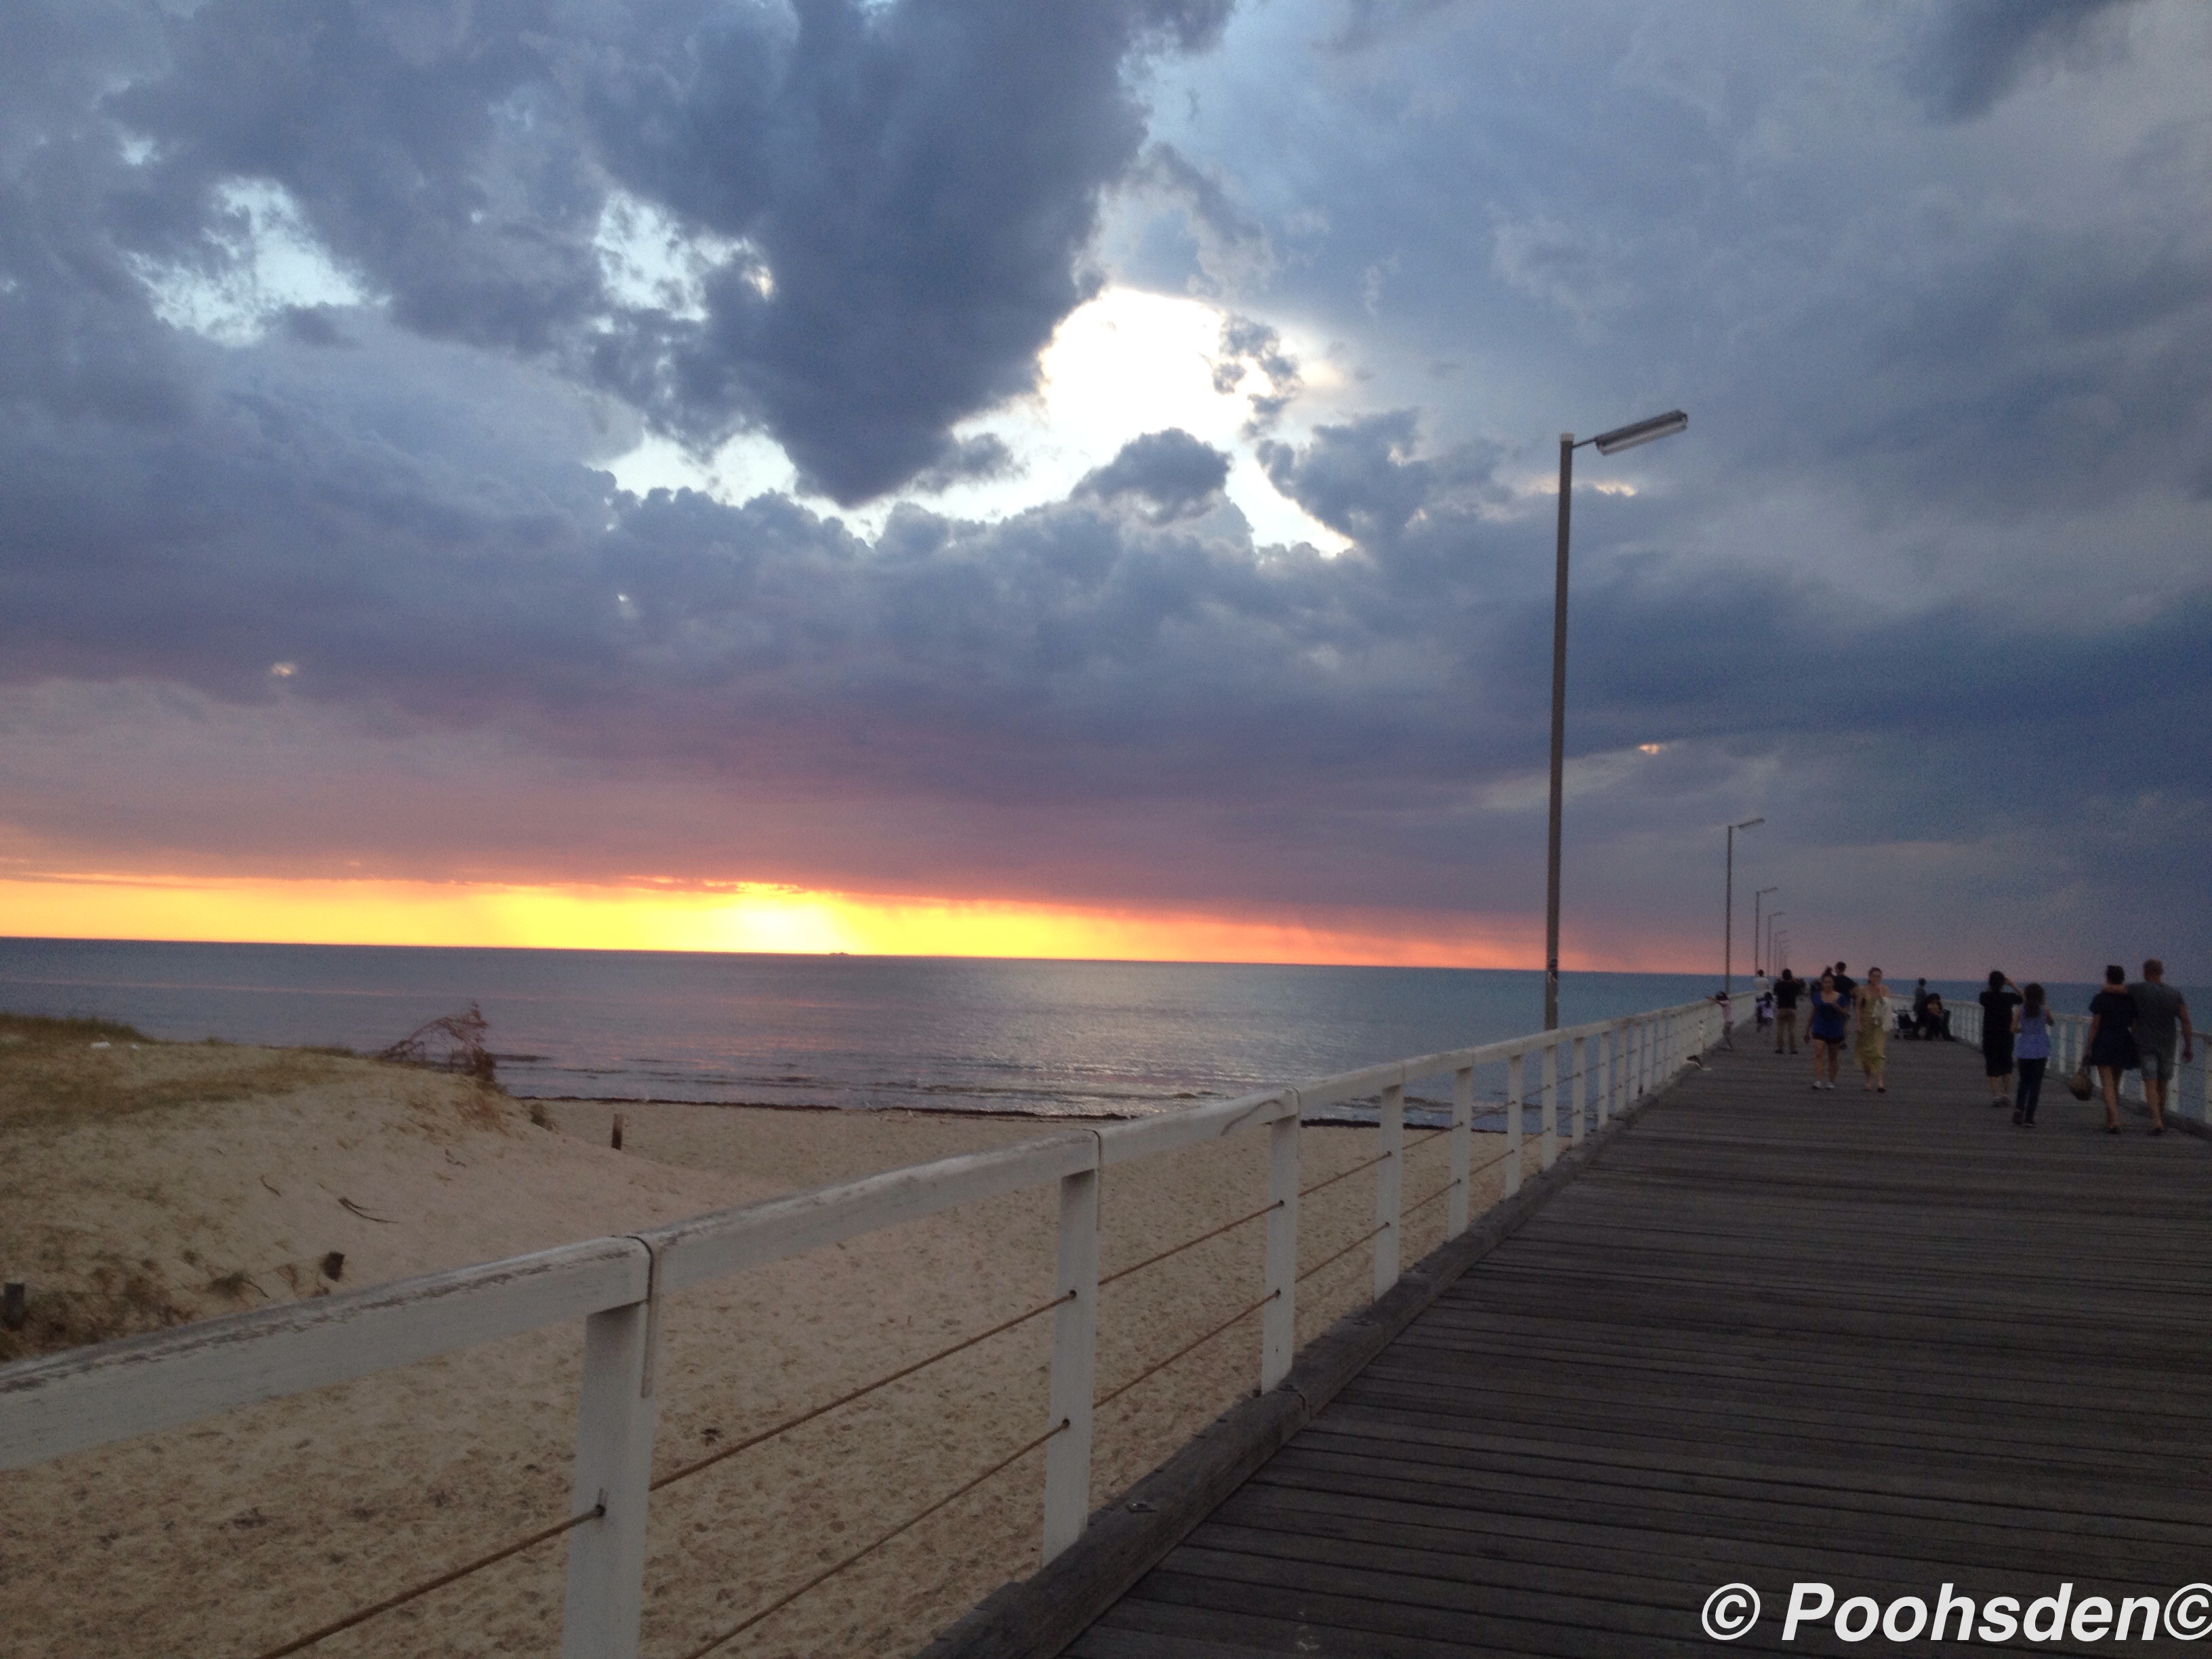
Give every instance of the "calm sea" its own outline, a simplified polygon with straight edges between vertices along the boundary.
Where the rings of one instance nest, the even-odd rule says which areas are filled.
[[[90,1014],[125,1021],[155,1037],[266,1044],[336,1044],[370,1053],[474,1000],[487,1018],[501,1080],[517,1096],[853,1108],[975,1110],[1050,1116],[1136,1114],[1193,1097],[1220,1097],[1536,1030],[1541,1024],[1541,975],[1518,971],[474,949],[306,946],[0,939],[0,1008],[41,1015]],[[1706,977],[1577,973],[1562,981],[1562,1022],[1570,1024],[1683,1001],[1714,988]]]

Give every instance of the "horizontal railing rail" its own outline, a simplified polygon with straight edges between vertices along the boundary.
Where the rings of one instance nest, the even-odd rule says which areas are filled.
[[[1373,1066],[1290,1087],[1054,1133],[997,1149],[937,1159],[618,1236],[185,1326],[0,1367],[0,1469],[19,1468],[574,1319],[585,1322],[573,1500],[565,1516],[481,1558],[299,1637],[271,1655],[294,1653],[469,1572],[561,1534],[569,1538],[562,1650],[566,1659],[635,1659],[641,1614],[649,1492],[964,1348],[1050,1312],[1053,1351],[1042,1432],[972,1480],[963,1492],[1041,1449],[1044,1455],[1042,1557],[1048,1562],[1077,1540],[1090,1516],[1093,1412],[1245,1318],[1261,1318],[1260,1389],[1276,1388],[1292,1369],[1297,1285],[1363,1245],[1371,1249],[1375,1296],[1397,1282],[1405,1217],[1446,1199],[1445,1237],[1455,1238],[1469,1226],[1475,1073],[1503,1065],[1505,1125],[1501,1188],[1509,1196],[1521,1186],[1528,1110],[1537,1108],[1539,1167],[1555,1163],[1563,1127],[1571,1142],[1669,1080],[1721,1034],[1715,1005],[1695,1003]],[[655,1479],[652,1466],[660,1310],[673,1291],[982,1200],[1058,1183],[1058,1260],[1051,1297],[1021,1315],[770,1430]],[[1267,1205],[1101,1279],[1099,1182],[1104,1169],[1265,1129],[1270,1138]],[[1102,1394],[1095,1371],[1100,1286],[1248,1224],[1262,1224],[1262,1297],[1207,1333]],[[1304,1273],[1297,1267],[1299,1200],[1370,1167],[1375,1173],[1374,1226]],[[1316,1109],[1376,1098],[1377,1155],[1315,1186],[1302,1185],[1299,1126]],[[1443,1074],[1453,1078],[1451,1124],[1412,1143],[1449,1137],[1449,1179],[1405,1204],[1405,1085]],[[818,1577],[780,1596],[697,1651],[705,1653],[803,1594]],[[882,1544],[952,1500],[948,1496],[876,1541]]]

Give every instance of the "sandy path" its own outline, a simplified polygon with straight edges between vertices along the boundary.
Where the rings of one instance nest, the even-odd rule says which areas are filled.
[[[544,1332],[0,1477],[0,1652],[13,1656],[173,1652],[246,1659],[349,1608],[566,1512],[579,1334],[572,1328]],[[625,1152],[605,1150],[607,1107],[554,1107],[555,1133],[507,1115],[484,1124],[356,1079],[270,1100],[177,1109],[118,1124],[20,1132],[9,1139],[11,1193],[58,1193],[72,1222],[112,1249],[252,1269],[255,1279],[343,1248],[350,1285],[615,1231],[741,1200],[1035,1134],[1034,1122],[647,1105],[629,1107]],[[1039,1320],[655,1495],[648,1560],[645,1654],[672,1659],[931,1503],[1044,1428],[1048,1321]],[[1054,1199],[1042,1190],[990,1201],[686,1292],[667,1315],[657,1467],[669,1468],[1049,1297]],[[903,1654],[1036,1558],[1042,1467],[1035,1454],[720,1650],[751,1655]],[[562,1547],[552,1543],[319,1647],[317,1654],[556,1652]],[[1109,1288],[1102,1298],[1100,1389],[1109,1389],[1260,1294],[1260,1227],[1255,1223]],[[1254,1136],[1109,1172],[1103,1198],[1107,1272],[1264,1204],[1265,1137]],[[1102,1501],[1155,1465],[1257,1381],[1257,1320],[1249,1320],[1107,1407],[1098,1422],[1094,1498]],[[1359,1174],[1305,1203],[1301,1255],[1316,1262],[1371,1225],[1372,1177]],[[1365,1298],[1371,1269],[1363,1248],[1301,1288],[1301,1340]],[[1372,1131],[1308,1128],[1308,1182],[1371,1156]],[[1411,1152],[1405,1190],[1410,1202],[1443,1184],[1444,1141]],[[1409,1218],[1409,1261],[1441,1240],[1443,1203]],[[37,1228],[11,1200],[0,1256]],[[374,1224],[336,1206],[336,1193],[391,1222]]]

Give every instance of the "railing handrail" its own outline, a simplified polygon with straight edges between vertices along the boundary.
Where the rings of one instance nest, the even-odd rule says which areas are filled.
[[[1267,1127],[1273,1135],[1261,1388],[1287,1376],[1293,1346],[1299,1124],[1318,1108],[1379,1095],[1375,1283],[1378,1296],[1398,1277],[1405,1084],[1413,1079],[1453,1075],[1451,1238],[1467,1226],[1474,1070],[1488,1064],[1507,1066],[1504,1191],[1520,1186],[1528,1056],[1541,1054],[1541,1165],[1556,1158],[1561,1053],[1571,1055],[1572,1139],[1582,1139],[1589,1073],[1599,1072],[1595,1118],[1671,1079],[1715,1032],[1717,1009],[1703,1000],[1370,1066],[1297,1085],[1053,1132],[988,1151],[945,1157],[612,1236],[276,1307],[259,1309],[0,1366],[0,1469],[21,1467],[582,1316],[586,1325],[576,1477],[578,1512],[597,1510],[572,1531],[563,1655],[623,1659],[635,1653],[660,1299],[670,1291],[995,1195],[1060,1182],[1060,1238],[1046,1498],[1046,1558],[1073,1540],[1089,1511],[1090,1431],[1097,1282],[1097,1180],[1105,1168]]]

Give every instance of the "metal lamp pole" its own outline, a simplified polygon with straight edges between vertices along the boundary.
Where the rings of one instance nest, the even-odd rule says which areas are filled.
[[[1724,906],[1726,915],[1724,922],[1724,967],[1723,987],[1724,994],[1729,989],[1732,979],[1732,878],[1733,836],[1736,830],[1758,826],[1765,822],[1762,816],[1728,826]]]
[[[1782,963],[1782,953],[1778,948],[1778,941],[1786,945],[1787,933],[1778,933],[1775,925],[1786,912],[1778,910],[1766,915],[1767,937],[1766,941],[1766,959],[1770,974],[1778,971]]]
[[[1544,1030],[1558,1028],[1562,811],[1570,524],[1573,452],[1589,444],[1606,455],[1681,432],[1688,424],[1686,412],[1675,410],[1577,442],[1571,432],[1560,434],[1551,720]]]
[[[1764,939],[1760,914],[1762,902],[1765,896],[1781,890],[1778,884],[1756,890],[1754,896],[1754,931],[1753,934],[1754,963],[1753,970],[1755,979],[1760,973],[1761,948]],[[1768,960],[1768,972],[1771,968],[1771,955]]]

